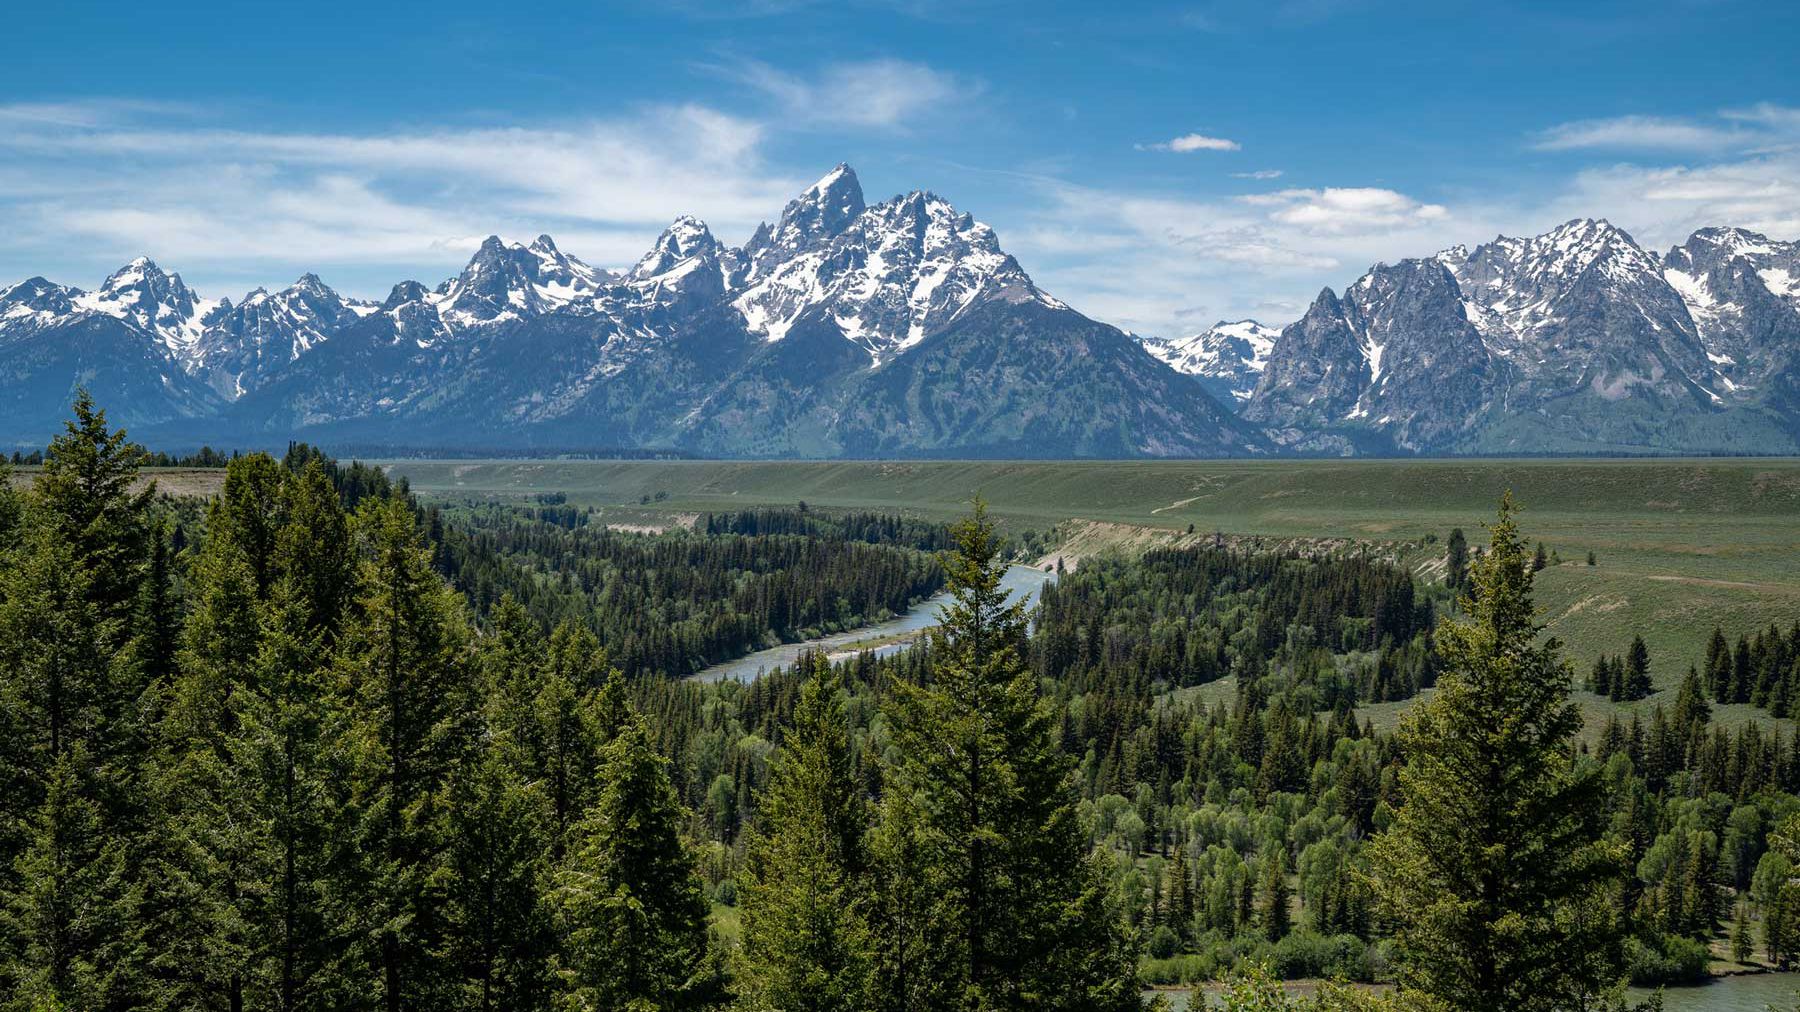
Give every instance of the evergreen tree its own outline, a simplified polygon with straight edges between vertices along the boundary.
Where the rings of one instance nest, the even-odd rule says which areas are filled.
[[[446,819],[447,851],[435,883],[444,895],[443,957],[461,979],[454,985],[448,1007],[486,1012],[520,1012],[547,1007],[550,990],[551,917],[542,891],[548,870],[546,808],[538,786],[519,779],[506,759],[507,743],[493,741],[484,753],[462,764],[452,777],[448,791]]]
[[[1531,566],[1533,572],[1538,572],[1543,570],[1548,564],[1548,555],[1545,544],[1540,541],[1537,545],[1532,561]]]
[[[1705,668],[1706,685],[1711,689],[1713,700],[1722,703],[1731,702],[1731,691],[1732,661],[1730,648],[1721,629],[1715,625],[1708,647]]]
[[[10,1010],[124,1008],[136,1002],[120,977],[128,951],[128,884],[124,842],[108,830],[101,805],[92,797],[90,755],[79,741],[58,753],[47,773],[43,799],[27,825],[27,845],[17,860],[20,886],[9,893],[4,920],[9,936],[8,996],[3,999]]]
[[[605,785],[594,808],[576,831],[579,842],[557,879],[557,915],[563,939],[559,979],[574,1008],[681,1010],[705,1003],[711,992],[706,903],[691,855],[678,836],[678,825],[686,818],[674,795],[663,758],[653,751],[643,719],[633,716],[605,748],[601,779]]]
[[[351,802],[359,821],[356,834],[338,844],[354,848],[359,860],[356,906],[364,919],[359,941],[380,973],[374,992],[389,1012],[445,1005],[451,982],[431,953],[440,944],[443,925],[439,892],[430,885],[443,831],[437,805],[445,782],[468,747],[473,715],[467,629],[459,601],[431,569],[432,552],[406,499],[396,495],[366,501],[355,519],[361,548],[359,615],[346,649],[352,694],[351,748],[356,762]]]
[[[1626,700],[1636,700],[1645,698],[1654,690],[1650,674],[1650,661],[1647,648],[1641,636],[1634,637],[1625,657],[1622,698]]]
[[[130,631],[123,619],[135,607],[148,556],[151,502],[155,494],[154,481],[134,490],[144,456],[143,448],[128,441],[126,431],[109,429],[104,411],[96,408],[85,389],[78,391],[73,404],[74,418],[65,423],[65,432],[52,440],[31,495],[43,509],[30,522],[45,527],[69,547],[73,563],[87,573],[89,598],[98,610],[101,621],[114,622],[120,636]]]
[[[1185,945],[1192,937],[1195,905],[1192,877],[1186,858],[1187,846],[1177,844],[1169,869],[1170,878],[1168,923],[1175,931],[1178,940]]]
[[[1289,892],[1285,859],[1285,847],[1273,845],[1265,850],[1262,860],[1261,881],[1259,887],[1259,919],[1265,936],[1272,942],[1280,941],[1290,930]]]
[[[939,869],[933,865],[915,796],[901,790],[883,790],[881,815],[868,837],[870,869],[868,920],[873,937],[870,1007],[885,1012],[910,1012],[947,1007],[958,968],[950,948],[942,945],[934,929],[940,918],[938,906],[943,890]]]
[[[149,489],[133,490],[142,451],[108,426],[84,395],[77,398],[77,416],[53,442],[36,485],[25,495],[0,497],[7,511],[18,509],[0,583],[0,790],[0,889],[19,910],[0,920],[0,991],[79,1007],[139,1000],[135,983],[143,955],[127,946],[130,896],[138,887],[128,845],[146,826],[147,723],[141,650],[136,649],[143,577],[148,567]]]
[[[863,872],[867,864],[863,837],[867,819],[855,776],[847,725],[838,696],[842,681],[821,654],[802,661],[804,682],[794,719],[761,805],[762,827],[748,842],[747,879],[742,895],[743,939],[739,968],[739,992],[757,1008],[849,1012],[862,1008],[867,996],[871,944],[866,921]]]
[[[137,618],[144,679],[149,683],[166,682],[174,677],[181,625],[178,600],[173,586],[174,570],[165,522],[158,522],[151,530],[151,554],[142,589],[142,601]]]
[[[931,682],[897,684],[890,714],[901,759],[889,789],[917,796],[921,837],[935,872],[934,933],[952,954],[945,989],[971,1008],[1010,1007],[1035,999],[1048,1008],[1121,1007],[1135,1003],[1133,956],[1104,900],[1098,869],[1088,862],[1086,835],[1076,818],[1070,762],[1055,748],[1052,717],[1019,653],[1026,629],[1022,605],[1008,600],[998,537],[979,500],[973,515],[953,528],[957,549],[944,559],[952,595],[932,647]]]
[[[262,900],[251,907],[247,932],[252,945],[253,981],[261,993],[254,1004],[283,1012],[352,1007],[367,999],[362,968],[346,966],[341,927],[356,922],[352,913],[341,908],[339,867],[333,864],[332,841],[353,827],[345,817],[342,786],[349,771],[337,746],[346,728],[341,700],[335,696],[330,654],[309,606],[312,596],[304,579],[290,571],[273,588],[256,665],[256,691],[242,696],[235,717],[238,730],[229,747],[233,760],[246,772],[250,815],[259,825],[256,886]]]
[[[1460,526],[1451,531],[1446,544],[1445,561],[1445,585],[1455,591],[1462,590],[1465,582],[1469,559],[1467,540]]]
[[[1673,710],[1673,719],[1676,727],[1682,729],[1682,734],[1691,734],[1693,728],[1705,726],[1710,720],[1711,708],[1696,670],[1691,665],[1678,691]]]
[[[1595,915],[1594,904],[1619,876],[1622,853],[1604,838],[1603,783],[1598,766],[1576,766],[1569,747],[1582,722],[1579,711],[1567,698],[1570,676],[1554,639],[1539,642],[1531,595],[1531,577],[1510,494],[1503,497],[1488,551],[1473,568],[1470,617],[1440,625],[1438,640],[1446,665],[1435,696],[1408,715],[1399,734],[1406,761],[1400,780],[1404,802],[1388,831],[1371,843],[1374,878],[1382,913],[1394,923],[1403,982],[1460,1008],[1493,1012],[1576,1007],[1612,986],[1622,972],[1615,917]]]
[[[290,472],[281,489],[279,511],[287,520],[275,536],[276,569],[294,582],[294,592],[302,601],[310,628],[323,634],[323,646],[333,646],[356,591],[356,568],[355,547],[344,508],[322,460],[310,459],[298,472]]]
[[[573,623],[564,623],[551,638],[547,674],[542,676],[531,704],[530,729],[521,745],[528,774],[542,784],[550,807],[553,860],[562,860],[570,831],[593,801],[597,789],[602,747],[621,727],[628,714],[621,677],[613,670],[617,683],[609,682],[610,692],[592,687],[609,666],[604,652],[590,631]]]
[[[23,497],[14,484],[14,471],[12,462],[0,457],[0,554],[9,550],[15,545],[19,535],[24,506]]]

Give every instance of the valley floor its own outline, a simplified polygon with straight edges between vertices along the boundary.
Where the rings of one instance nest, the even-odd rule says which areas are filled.
[[[380,462],[428,498],[522,500],[550,492],[601,510],[605,522],[625,527],[659,526],[697,514],[803,502],[823,508],[895,510],[927,518],[955,518],[978,493],[1007,527],[1044,533],[1052,547],[1042,561],[1075,565],[1084,555],[1223,540],[1244,547],[1380,552],[1428,575],[1440,570],[1444,539],[1457,526],[1476,544],[1501,492],[1509,488],[1524,505],[1523,527],[1553,552],[1553,564],[1538,576],[1538,598],[1549,632],[1563,639],[1579,676],[1601,652],[1620,653],[1640,633],[1650,647],[1657,695],[1626,708],[1666,703],[1689,663],[1698,663],[1715,624],[1731,636],[1800,619],[1800,458],[1707,458],[1695,459],[1300,460],[1266,461],[904,461],[808,462],[504,460],[400,460]],[[1580,692],[1592,723],[1619,705]],[[1762,713],[1747,707],[1722,707],[1718,715],[1731,723]],[[1392,716],[1371,707],[1379,723]]]

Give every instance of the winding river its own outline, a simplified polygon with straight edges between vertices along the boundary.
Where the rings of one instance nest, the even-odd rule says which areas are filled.
[[[938,625],[940,611],[949,598],[947,591],[926,600],[891,619],[832,635],[776,646],[706,668],[689,677],[703,681],[748,680],[769,669],[791,666],[804,652],[822,650],[834,656],[858,653],[858,644],[877,642],[870,650],[878,656],[893,653],[903,648],[925,630]],[[1034,605],[1041,586],[1055,578],[1053,573],[1026,566],[1010,566],[1001,582],[1012,593],[1014,600],[1024,599],[1028,608]]]

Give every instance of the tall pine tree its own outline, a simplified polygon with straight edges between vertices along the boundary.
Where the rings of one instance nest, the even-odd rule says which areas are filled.
[[[693,859],[677,832],[685,817],[670,782],[665,760],[654,752],[644,720],[633,715],[604,751],[601,796],[577,832],[578,842],[557,879],[556,904],[563,944],[558,974],[569,1008],[673,1010],[697,1007],[714,997],[706,903]]]
[[[1071,761],[1057,749],[1051,710],[1040,697],[1037,681],[1020,658],[1026,625],[1021,602],[1009,600],[998,534],[979,500],[973,515],[953,528],[957,548],[944,559],[952,596],[934,644],[930,682],[897,684],[890,716],[902,758],[889,789],[916,795],[921,836],[934,873],[933,931],[951,956],[946,990],[968,1008],[1040,1007],[1093,1009],[1136,1005],[1134,955],[1104,898],[1099,871],[1089,863],[1087,835],[1076,816]]]
[[[1390,829],[1371,844],[1374,879],[1383,914],[1394,923],[1402,982],[1463,1009],[1490,1012],[1584,1007],[1622,975],[1616,919],[1595,908],[1622,870],[1621,848],[1605,840],[1604,783],[1597,765],[1576,766],[1570,746],[1582,718],[1568,698],[1570,674],[1554,639],[1540,641],[1531,594],[1532,574],[1516,522],[1517,508],[1509,493],[1502,500],[1487,552],[1472,567],[1469,617],[1441,625],[1437,640],[1445,662],[1436,694],[1407,715],[1399,735],[1406,762],[1399,778],[1403,803]]]
[[[838,696],[842,682],[822,655],[814,654],[801,663],[805,679],[794,719],[762,802],[762,827],[748,843],[747,878],[742,896],[743,942],[739,965],[739,990],[755,1007],[810,1012],[853,1012],[864,1007],[870,967],[870,940],[866,918],[864,833],[868,817],[858,788],[846,720]]]

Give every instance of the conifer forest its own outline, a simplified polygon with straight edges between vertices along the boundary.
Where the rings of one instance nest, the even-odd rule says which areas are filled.
[[[149,478],[154,458],[83,395],[60,436],[0,480],[0,1010],[30,1010],[634,1010],[1118,1011],[1163,1006],[1158,987],[1214,984],[1227,1009],[1595,1010],[1657,1004],[1625,987],[1688,984],[1722,959],[1784,968],[1800,959],[1800,740],[1783,720],[1800,711],[1800,622],[1737,635],[1699,627],[1705,662],[1682,672],[1672,705],[1647,700],[1659,658],[1627,627],[1613,652],[1580,670],[1542,629],[1532,583],[1546,562],[1526,504],[1502,498],[1485,530],[1451,532],[1431,574],[1364,555],[1206,545],[1092,557],[1055,575],[1029,609],[1001,583],[1009,565],[1035,559],[1045,535],[995,521],[977,500],[950,526],[883,510],[742,509],[659,534],[611,529],[566,501],[456,502],[423,497],[379,468],[335,460],[313,447],[189,460],[224,472],[215,495],[170,495]],[[686,677],[758,649],[864,627],[945,594],[941,625],[902,649],[814,654],[745,682]],[[1583,726],[1577,689],[1622,704],[1599,726]],[[1750,707],[1767,719],[1715,721],[1724,705]]]

